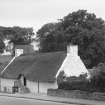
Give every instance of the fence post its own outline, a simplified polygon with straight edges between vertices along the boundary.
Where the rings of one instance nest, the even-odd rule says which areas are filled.
[[[38,95],[40,93],[39,84],[39,79],[38,82]]]

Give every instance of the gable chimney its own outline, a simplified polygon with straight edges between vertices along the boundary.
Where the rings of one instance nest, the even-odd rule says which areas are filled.
[[[77,55],[78,57],[78,45],[74,45],[70,44],[68,45],[67,46],[67,55],[72,54],[73,55]]]

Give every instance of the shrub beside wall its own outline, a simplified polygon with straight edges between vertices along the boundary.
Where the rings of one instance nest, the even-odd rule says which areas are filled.
[[[69,77],[65,77],[64,79],[64,72],[61,72],[58,77],[57,79],[58,87],[59,89],[70,90],[78,90],[92,92],[105,92],[105,70],[102,69],[103,67],[101,69],[97,69],[97,68],[92,71],[90,80],[89,81],[86,77],[88,76],[85,74],[81,75],[78,77],[73,76]]]

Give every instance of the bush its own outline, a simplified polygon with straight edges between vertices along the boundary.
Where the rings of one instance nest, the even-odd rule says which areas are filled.
[[[65,82],[63,78],[64,74],[62,71],[60,74],[58,77],[59,77],[58,80],[58,87],[59,89],[70,90],[79,90],[83,91],[98,92],[105,92],[105,64],[103,63],[101,63],[99,64],[95,67],[92,69],[91,76],[90,80],[86,79],[87,74],[86,76],[86,74],[81,75],[78,77],[73,76],[71,77],[66,77],[65,81],[66,80]]]
[[[89,91],[90,91],[89,88],[90,90],[89,85],[90,83],[89,82],[86,78],[87,75],[86,74],[82,74],[84,75],[80,75],[79,77],[72,76],[70,77],[66,77],[66,81],[61,80],[63,81],[58,80],[61,82],[58,82],[58,87],[59,89],[70,90],[81,90],[86,91],[84,90]],[[60,76],[59,80],[61,78],[62,79],[60,74],[59,78]],[[61,74],[62,74],[62,73],[61,72]]]
[[[105,91],[105,64],[103,63],[98,64],[95,68],[94,66],[92,73],[91,74],[91,84],[89,84],[93,87],[91,88],[94,88],[98,91]]]

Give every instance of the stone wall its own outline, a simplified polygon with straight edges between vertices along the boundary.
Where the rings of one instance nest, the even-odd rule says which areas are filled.
[[[47,95],[54,96],[62,97],[71,98],[80,98],[84,99],[97,100],[105,101],[105,93],[95,92],[91,93],[91,92],[82,91],[76,90],[68,90],[54,89],[56,90],[52,89],[48,89],[47,94]]]

